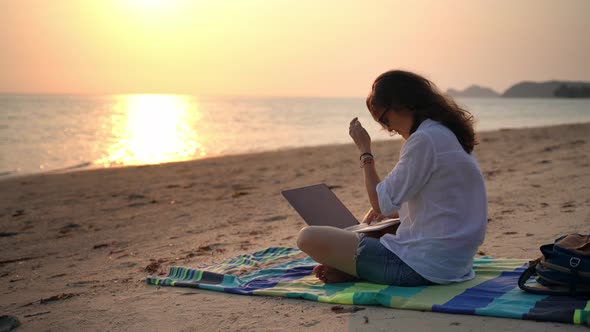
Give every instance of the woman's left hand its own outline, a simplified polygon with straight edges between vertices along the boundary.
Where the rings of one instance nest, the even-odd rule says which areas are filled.
[[[387,217],[376,212],[371,208],[366,214],[363,219],[361,223],[366,223],[370,225],[370,224],[374,222],[378,222],[382,220],[387,219]]]
[[[361,153],[371,152],[371,139],[367,131],[363,127],[359,121],[358,118],[354,118],[350,123],[349,129],[349,133],[354,142]]]

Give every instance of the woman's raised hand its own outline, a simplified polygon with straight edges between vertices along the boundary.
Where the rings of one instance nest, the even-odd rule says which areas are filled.
[[[353,140],[357,147],[361,153],[371,152],[371,139],[367,131],[363,127],[356,116],[350,123],[349,130],[349,134]]]

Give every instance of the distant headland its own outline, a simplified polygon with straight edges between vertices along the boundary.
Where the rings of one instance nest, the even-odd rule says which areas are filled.
[[[505,92],[501,94],[490,88],[474,85],[470,86],[464,90],[448,89],[447,94],[453,97],[494,97],[517,98],[590,98],[590,82],[585,82],[563,81],[551,80],[553,81],[537,82],[524,81],[515,84],[508,88]]]
[[[500,97],[501,95],[492,89],[486,87],[482,87],[478,85],[471,85],[462,91],[453,89],[452,88],[447,90],[447,94],[454,97]]]

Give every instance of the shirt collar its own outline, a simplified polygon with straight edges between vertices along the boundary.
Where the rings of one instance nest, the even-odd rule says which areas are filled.
[[[436,122],[430,119],[425,119],[419,126],[416,130],[417,131],[424,130],[424,129],[432,126],[436,124]]]

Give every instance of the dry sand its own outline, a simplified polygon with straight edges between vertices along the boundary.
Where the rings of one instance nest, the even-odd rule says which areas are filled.
[[[303,223],[279,193],[284,189],[321,182],[327,183],[356,216],[362,216],[368,207],[356,150],[352,144],[298,149],[160,165],[38,175],[0,180],[0,315],[14,315],[22,322],[22,331],[63,330],[229,330],[258,331],[291,330],[322,331],[360,330],[417,331],[425,330],[454,331],[487,330],[519,331],[580,330],[585,327],[507,319],[410,311],[373,307],[354,313],[332,313],[331,305],[301,300],[233,295],[202,290],[157,287],[145,284],[145,267],[151,264],[161,274],[174,264],[195,267],[272,246],[296,246],[295,237]],[[542,128],[503,130],[481,134],[481,142],[475,152],[485,175],[489,199],[489,222],[486,240],[479,253],[496,257],[533,258],[539,255],[538,247],[560,235],[573,232],[590,233],[590,123]],[[396,162],[401,142],[390,140],[373,143],[378,169],[384,176]],[[39,301],[61,294],[72,295],[46,303]]]

